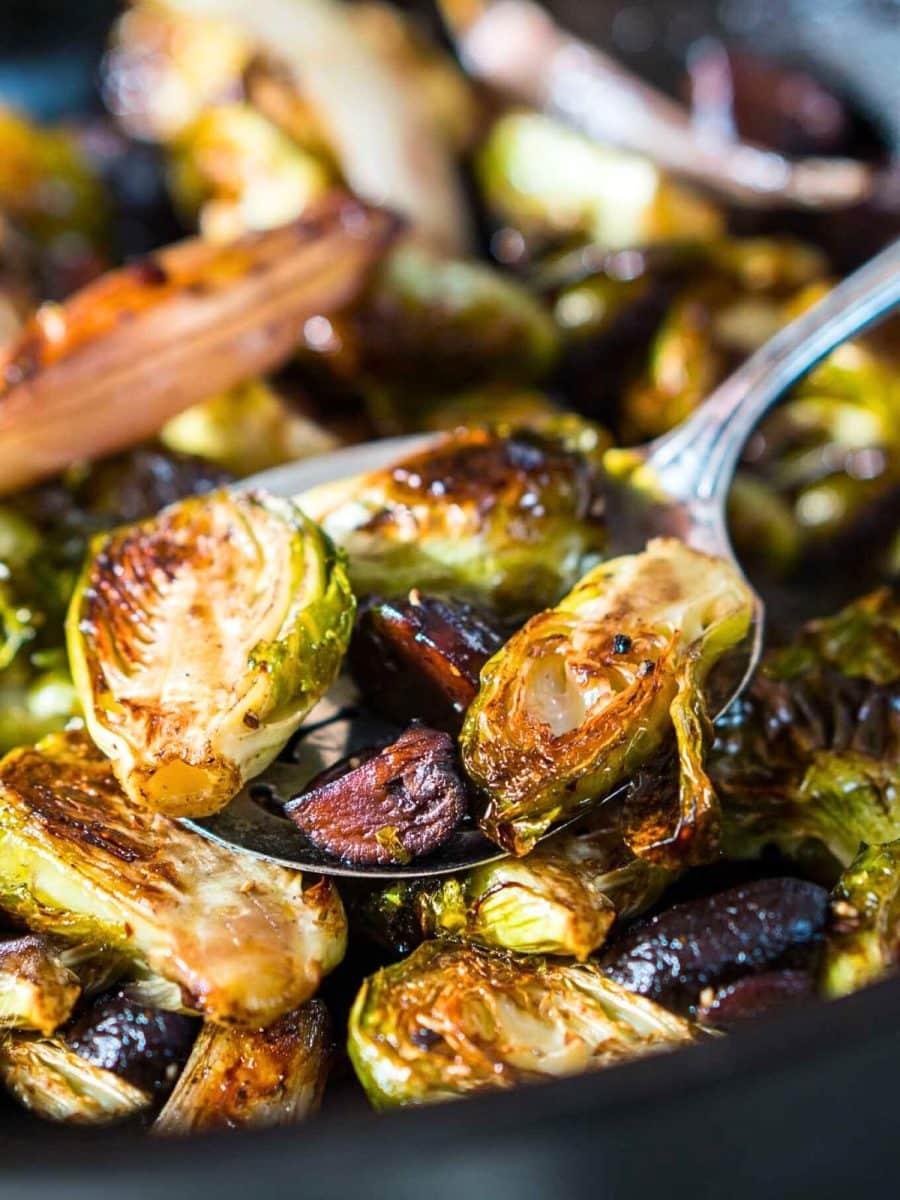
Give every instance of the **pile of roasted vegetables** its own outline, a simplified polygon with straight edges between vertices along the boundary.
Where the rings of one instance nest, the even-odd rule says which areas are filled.
[[[786,237],[775,215],[734,214],[663,174],[652,162],[603,146],[473,86],[412,18],[384,4],[316,0],[136,0],[113,28],[104,70],[105,116],[49,129],[0,111],[0,899],[0,1079],[19,1104],[46,1119],[91,1125],[137,1120],[159,1134],[301,1121],[360,1082],[376,1108],[443,1099],[606,1066],[709,1038],[788,1005],[839,997],[892,973],[900,959],[900,555],[900,369],[895,326],[840,347],[794,389],[748,444],[731,499],[732,538],[769,605],[768,649],[748,691],[716,721],[705,700],[710,672],[748,630],[752,595],[735,569],[663,537],[632,556],[608,559],[602,464],[608,448],[657,436],[682,420],[732,367],[829,286],[833,270],[820,224]],[[341,676],[388,732],[310,781],[280,814],[342,863],[405,867],[403,878],[367,881],[314,877],[220,845],[180,820],[216,813],[278,757],[292,762],[298,729]],[[230,486],[259,471],[388,433],[435,435],[396,465],[287,499]],[[480,828],[506,855],[462,874],[420,879],[408,870],[464,828]],[[751,109],[763,137],[790,130],[790,150],[821,150],[821,127]],[[775,67],[734,60],[734,123],[746,119],[739,81]],[[852,116],[829,94],[836,151]],[[174,228],[188,240],[135,261],[134,248],[170,240]]]

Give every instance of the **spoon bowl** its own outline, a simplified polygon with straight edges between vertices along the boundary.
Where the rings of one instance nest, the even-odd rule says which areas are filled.
[[[610,556],[640,552],[653,536],[676,536],[695,549],[736,562],[726,527],[726,498],[740,454],[755,426],[786,389],[833,349],[900,304],[900,241],[893,243],[781,331],[734,372],[682,425],[646,446],[608,451],[606,458],[606,514]],[[284,804],[299,793],[313,776],[343,757],[395,731],[365,715],[350,684],[342,679],[302,726],[284,757],[245,787],[226,809],[208,818],[185,822],[207,837],[281,863],[321,873],[357,877],[423,877],[452,874],[505,856],[473,826],[460,828],[434,853],[403,865],[385,867],[351,864],[315,848],[282,813]],[[387,440],[349,448],[314,460],[288,465],[247,480],[240,485],[294,498],[316,518],[316,488],[388,466],[435,440],[432,434]],[[742,692],[757,665],[761,651],[765,615],[762,600],[756,595],[750,632],[738,648],[719,663],[709,683],[708,705],[718,715]],[[554,826],[555,833],[577,818]]]

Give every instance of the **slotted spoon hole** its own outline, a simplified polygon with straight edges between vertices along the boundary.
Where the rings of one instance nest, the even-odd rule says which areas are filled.
[[[270,784],[263,782],[249,784],[248,795],[250,800],[269,815],[284,820],[288,820],[284,812],[283,802],[278,798],[273,787]]]

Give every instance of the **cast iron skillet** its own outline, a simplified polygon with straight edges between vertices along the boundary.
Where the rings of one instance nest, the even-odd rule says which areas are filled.
[[[80,1131],[30,1121],[13,1108],[0,1110],[0,1194],[38,1200],[61,1196],[71,1200],[106,1195],[128,1200],[213,1196],[220,1200],[293,1196],[319,1200],[471,1200],[530,1200],[534,1197],[619,1198],[684,1197],[747,1200],[831,1197],[865,1190],[866,1200],[896,1197],[900,1153],[896,1108],[900,1067],[900,979],[833,1004],[814,1004],[693,1049],[596,1074],[438,1107],[375,1118],[359,1105],[333,1106],[311,1125],[257,1134],[236,1133],[162,1143],[128,1130]],[[670,82],[685,46],[704,32],[721,32],[771,54],[809,61],[844,84],[876,121],[890,145],[900,150],[900,3],[896,0],[636,0],[562,0],[555,7],[569,24],[592,36],[662,83]],[[115,0],[0,0],[0,93],[51,117],[91,106],[103,35],[117,7]]]

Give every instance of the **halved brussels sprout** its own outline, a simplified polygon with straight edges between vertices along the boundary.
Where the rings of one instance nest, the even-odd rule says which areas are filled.
[[[201,233],[212,240],[226,241],[250,230],[271,228],[299,217],[310,202],[325,192],[334,181],[331,170],[247,104],[229,103],[206,108],[185,128],[181,130],[170,147],[169,174],[174,199],[181,210],[198,220]]]
[[[67,625],[70,663],[89,730],[97,745],[111,758],[119,782],[131,798],[170,815],[205,815],[224,807],[246,780],[266,768],[336,677],[352,631],[354,604],[343,564],[329,540],[292,502],[250,493],[220,492],[174,504],[150,520],[97,537],[71,604]]]
[[[856,601],[831,618],[811,622],[790,644],[767,655],[743,700],[719,724],[709,769],[723,803],[723,847],[731,857],[753,857],[772,844],[788,855],[802,855],[810,848],[824,846],[838,863],[846,867],[864,844],[877,845],[900,838],[900,608],[886,588]]]
[[[724,219],[712,204],[671,181],[649,160],[588,140],[552,118],[532,112],[512,112],[498,119],[476,159],[476,173],[487,203],[495,216],[538,244],[571,237],[613,248],[640,246],[659,240],[704,240],[721,234]]]
[[[221,1128],[252,1127],[258,1128],[298,1123],[318,1111],[332,1056],[332,1043],[327,1009],[321,1001],[313,1000],[263,1030],[227,1028],[205,1023],[173,1092],[152,1128],[156,1134],[183,1134]]]
[[[821,965],[820,983],[825,995],[832,997],[847,995],[876,981],[893,972],[900,961],[900,840],[862,849],[841,877],[832,894],[832,918]]]
[[[639,1056],[690,1043],[695,1037],[694,1026],[606,978],[594,964],[566,964],[536,957],[524,958],[454,942],[427,942],[405,960],[385,968],[365,981],[351,1011],[348,1048],[353,1065],[372,1103],[378,1108],[438,1101],[489,1089],[504,1089],[524,1082],[600,1069]]]
[[[50,1035],[69,1018],[82,991],[79,978],[63,961],[59,946],[50,939],[35,934],[0,942],[0,1028],[27,1029]]]
[[[107,1125],[126,1120],[147,1111],[153,1104],[152,1095],[111,1071],[90,1062],[58,1036],[49,1038],[24,1034],[6,1034],[0,1041],[0,1079],[16,1100],[35,1115],[53,1121],[79,1125]]]
[[[557,599],[577,578],[604,545],[605,532],[599,511],[594,466],[584,455],[569,450],[553,439],[525,433],[505,437],[480,429],[458,431],[387,469],[316,488],[298,499],[303,507],[347,553],[350,578],[356,593],[399,594],[412,588],[449,593],[513,614],[528,613]]]
[[[672,877],[672,873],[628,852],[618,831],[604,828],[559,834],[521,859],[507,858],[475,869],[459,877],[419,883],[397,882],[365,899],[360,916],[368,933],[397,951],[407,952],[422,939],[447,936],[520,953],[570,956],[583,962],[603,943],[614,921],[631,918],[654,904]]]
[[[334,450],[339,443],[334,435],[301,410],[295,409],[268,383],[260,378],[185,410],[166,424],[160,434],[161,442],[171,450],[201,457],[220,466],[237,478],[246,477],[282,464]]]
[[[704,714],[702,689],[707,673],[721,655],[745,636],[752,616],[753,596],[734,565],[690,549],[674,538],[652,540],[643,553],[606,562],[590,571],[557,607],[534,616],[482,669],[480,690],[467,715],[460,740],[464,766],[487,800],[481,828],[499,845],[517,855],[525,854],[556,820],[599,799],[637,771],[675,728],[681,760],[681,818],[673,836],[683,860],[715,836],[718,809],[701,767]]]
[[[321,978],[343,958],[346,922],[338,895],[327,879],[305,887],[300,873],[227,849],[128,799],[120,790],[109,766],[82,733],[50,736],[38,748],[13,751],[0,764],[0,906],[36,930],[93,943],[119,953],[138,970],[158,975],[176,985],[185,1004],[218,1022],[266,1025],[312,996]]]

